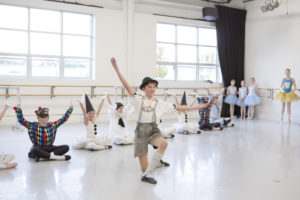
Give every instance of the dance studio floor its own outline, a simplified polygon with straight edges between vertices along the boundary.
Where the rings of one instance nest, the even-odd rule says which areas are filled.
[[[111,200],[118,199],[138,200],[145,199],[154,200],[159,199],[200,200],[300,200],[300,127],[297,123],[290,125],[267,121],[236,121],[236,128],[226,128],[223,132],[206,132],[199,135],[193,135],[189,136],[179,135],[169,141],[169,147],[164,159],[172,165],[168,168],[160,169],[154,174],[159,184],[151,185],[140,181],[141,174],[139,170],[138,160],[133,158],[133,146],[114,146],[112,150],[93,152],[82,150],[71,150],[72,158],[70,162],[58,161],[51,161],[35,163],[27,158],[27,154],[30,144],[27,132],[14,132],[8,128],[0,127],[0,151],[7,149],[15,154],[19,165],[16,169],[0,171],[0,200],[12,199],[29,200],[97,200],[103,199]],[[83,135],[83,126],[67,124],[59,129],[56,144],[71,144],[78,136]],[[107,131],[107,123],[103,129]],[[152,155],[153,150],[149,148]]]

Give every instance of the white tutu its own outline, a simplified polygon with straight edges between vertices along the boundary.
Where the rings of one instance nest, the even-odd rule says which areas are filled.
[[[236,104],[237,98],[237,97],[233,95],[229,95],[225,98],[224,102],[225,100],[225,103],[233,105],[234,104]]]
[[[247,106],[244,102],[245,102],[245,98],[243,102],[239,97],[238,99],[237,97],[236,105],[241,107],[246,106]]]
[[[114,144],[121,145],[129,145],[134,143],[134,136],[129,135],[126,135],[122,136],[115,136],[112,141],[113,141]]]
[[[197,134],[199,130],[199,125],[196,123],[176,123],[175,125],[176,131],[176,133],[185,134],[185,133],[192,134]]]
[[[161,128],[160,129],[162,137],[164,137],[166,139],[175,137],[174,136],[175,131],[176,133],[176,128],[174,127],[171,127],[167,128],[163,128],[165,129]]]
[[[244,103],[246,105],[251,106],[259,104],[261,100],[259,96],[256,95],[250,96],[249,95],[245,98]]]
[[[77,138],[76,142],[72,145],[74,149],[79,149],[96,150],[102,150],[107,149],[107,144],[108,146],[111,142],[112,141],[111,138],[106,137],[102,137],[98,136],[96,137],[87,137]]]

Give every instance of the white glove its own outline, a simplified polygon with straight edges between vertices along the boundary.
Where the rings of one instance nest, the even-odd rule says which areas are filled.
[[[68,105],[73,106],[73,100],[71,98],[70,103],[70,104]]]

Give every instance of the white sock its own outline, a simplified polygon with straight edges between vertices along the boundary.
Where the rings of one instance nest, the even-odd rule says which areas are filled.
[[[55,155],[52,151],[50,154],[50,158],[48,159],[57,160],[65,160],[65,156],[63,155],[64,156]]]
[[[145,173],[146,176],[147,174],[147,177],[151,176],[152,173],[156,168],[161,166],[161,163],[160,162],[162,158],[162,155],[157,152],[155,152],[147,169]]]

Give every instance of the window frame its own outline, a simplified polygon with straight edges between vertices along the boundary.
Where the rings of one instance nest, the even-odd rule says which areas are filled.
[[[6,6],[10,6],[26,8],[28,10],[27,17],[27,29],[21,29],[0,27],[0,30],[18,31],[27,33],[28,40],[27,43],[27,53],[21,54],[23,53],[12,53],[0,52],[1,57],[18,56],[27,58],[27,65],[26,74],[21,76],[15,75],[0,75],[1,78],[20,78],[43,79],[55,79],[78,80],[93,80],[94,69],[95,53],[94,51],[95,47],[95,38],[94,29],[95,31],[94,22],[94,14],[90,13],[86,13],[78,11],[72,11],[61,9],[47,8],[31,6],[20,5],[0,3],[0,5]],[[30,21],[31,23],[30,17],[30,13],[31,9],[38,9],[42,10],[60,12],[60,28],[59,32],[39,31],[31,30]],[[31,33],[39,33],[44,34],[59,35],[60,39],[60,54],[56,56],[57,55],[49,55],[31,54],[30,49],[31,51]],[[90,57],[72,56],[63,56],[63,41],[64,43],[63,37],[65,36],[77,36],[88,37],[90,40]],[[83,34],[65,33],[63,31],[63,13],[69,13],[85,15],[90,15],[90,34],[88,35]],[[42,58],[49,59],[54,58],[59,59],[59,73],[60,73],[58,77],[44,76],[32,76],[32,64],[31,60],[36,57],[37,58]],[[89,77],[64,77],[64,60],[75,59],[82,60],[90,62],[89,71]]]
[[[208,45],[200,45],[199,42],[199,29],[201,28],[212,29],[216,29],[216,27],[199,25],[195,25],[178,23],[164,22],[159,21],[157,22],[156,23],[156,29],[158,24],[168,25],[172,25],[175,26],[175,39],[174,43],[172,42],[168,42],[158,41],[156,38],[156,50],[158,44],[166,44],[175,45],[175,60],[174,62],[164,61],[160,61],[156,59],[156,67],[160,65],[170,65],[174,67],[174,74],[175,76],[173,80],[159,79],[159,81],[166,81],[185,82],[205,82],[204,80],[200,80],[199,75],[199,70],[201,67],[206,68],[216,69],[216,83],[220,83],[222,82],[222,78],[220,76],[221,72],[218,52],[217,43],[216,46]],[[196,28],[196,44],[194,44],[178,43],[178,26],[184,26]],[[178,45],[181,45],[192,46],[196,47],[196,62],[192,63],[180,62],[178,62]],[[199,60],[199,48],[201,47],[211,47],[216,48],[216,64],[208,63],[200,63]],[[180,67],[181,66],[196,66],[196,79],[194,80],[179,80],[178,77],[178,67]],[[157,30],[156,33],[157,35]]]

